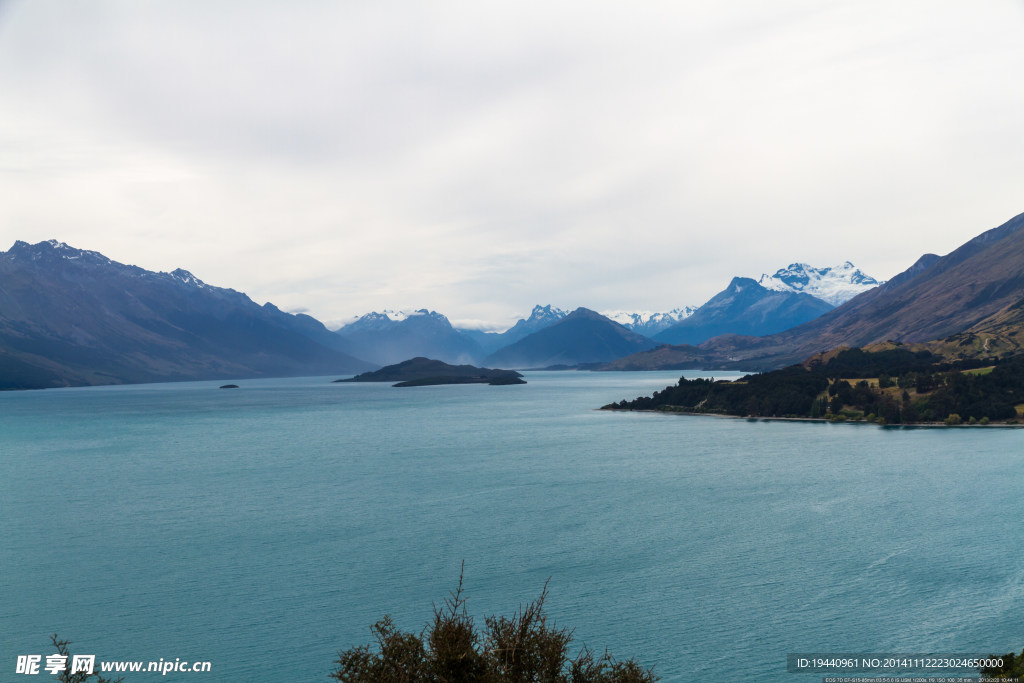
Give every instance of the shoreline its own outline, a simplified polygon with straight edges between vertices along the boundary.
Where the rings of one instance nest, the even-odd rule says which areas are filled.
[[[942,422],[924,422],[908,423],[880,424],[863,420],[851,420],[847,419],[838,421],[825,418],[796,417],[754,416],[742,416],[719,413],[706,413],[687,411],[648,409],[616,408],[608,408],[602,407],[595,410],[614,412],[634,412],[697,417],[709,417],[753,421],[805,422],[810,423],[843,424],[873,426],[881,428],[919,428],[923,429],[944,428],[1024,428],[1024,423],[1011,424],[1004,422],[991,422],[987,425],[977,424],[965,424],[949,425]]]

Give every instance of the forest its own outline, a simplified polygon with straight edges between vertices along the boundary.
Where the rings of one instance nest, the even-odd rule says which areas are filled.
[[[974,359],[948,362],[927,352],[898,349],[871,351],[855,348],[771,372],[747,375],[735,381],[681,377],[678,383],[648,396],[603,406],[609,410],[643,410],[762,417],[866,421],[881,424],[964,424],[1017,423],[1024,411],[1024,356],[1002,359]]]

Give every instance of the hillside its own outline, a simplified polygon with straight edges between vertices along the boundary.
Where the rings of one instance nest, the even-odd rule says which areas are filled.
[[[974,358],[1006,358],[1024,353],[1024,298],[981,321],[964,331],[939,340],[906,344],[895,342],[883,342],[866,346],[866,350],[884,350],[901,346],[915,350],[924,350],[949,360],[958,360]]]
[[[183,380],[359,372],[374,367],[344,352],[344,343],[313,318],[286,314],[270,304],[260,306],[238,291],[209,286],[185,270],[157,273],[113,261],[96,252],[76,249],[54,240],[31,245],[19,241],[0,258],[0,388],[31,388]]]
[[[832,305],[805,293],[773,290],[768,289],[752,279],[737,277],[732,279],[727,288],[715,296],[691,315],[680,322],[656,334],[653,338],[661,343],[697,345],[722,334],[737,334],[757,336],[779,332],[812,320],[832,309]]]
[[[1024,356],[1001,360],[948,362],[928,352],[900,348],[871,352],[856,348],[818,356],[809,363],[744,377],[734,381],[680,378],[679,382],[649,396],[607,405],[603,409],[720,414],[736,416],[769,417],[866,421],[887,424],[943,423],[948,425],[1000,423],[1018,425],[1024,408]]]

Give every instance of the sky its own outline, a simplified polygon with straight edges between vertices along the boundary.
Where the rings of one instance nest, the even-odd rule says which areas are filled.
[[[208,283],[245,292],[256,301],[315,316],[332,328],[371,310],[428,308],[445,314],[457,325],[502,329],[540,304],[608,310],[657,311],[702,304],[737,276],[758,277],[797,261],[823,267],[850,260],[872,276],[887,280],[927,252],[944,253],[1024,211],[1024,0],[715,0],[543,0],[266,1],[0,0],[0,251],[17,241],[58,240],[151,270],[187,269]]]

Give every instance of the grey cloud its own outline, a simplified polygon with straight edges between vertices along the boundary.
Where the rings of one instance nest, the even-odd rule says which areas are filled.
[[[700,304],[736,275],[757,275],[799,259],[822,265],[850,259],[876,277],[889,277],[927,251],[947,250],[1018,212],[1022,145],[1017,119],[1024,97],[1014,78],[1024,69],[1021,4],[1007,1],[975,6],[943,1],[651,2],[219,2],[131,3],[110,1],[83,3],[6,2],[0,5],[0,82],[6,101],[0,116],[0,219],[7,240],[56,237],[155,269],[186,267],[208,280],[332,320],[379,307],[425,306],[465,320],[503,319],[547,299],[599,308],[663,308]]]

